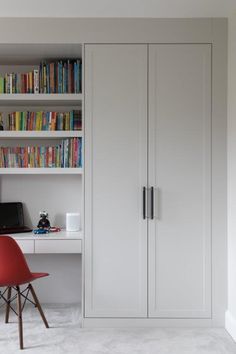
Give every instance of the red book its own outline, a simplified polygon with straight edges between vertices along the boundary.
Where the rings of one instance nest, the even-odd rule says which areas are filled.
[[[28,167],[28,149],[25,147],[22,148],[23,162],[23,167],[26,168]]]
[[[74,151],[74,160],[73,167],[78,167],[77,165],[79,150],[79,141],[76,137],[75,139],[75,141],[74,146],[75,144]]]
[[[33,112],[31,112],[30,115],[30,129],[28,130],[32,130],[30,131],[34,130],[35,126],[34,128],[35,113]]]
[[[56,118],[57,120],[57,112],[52,112],[51,128],[51,130],[55,131],[57,129],[57,125],[56,122],[57,124]]]

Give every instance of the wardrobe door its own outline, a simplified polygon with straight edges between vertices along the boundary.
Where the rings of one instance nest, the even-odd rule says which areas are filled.
[[[180,45],[151,45],[149,55],[149,112],[150,116],[149,125],[149,184],[154,187],[154,215],[149,225],[149,317],[178,318],[206,318],[211,317],[211,45],[183,44]]]
[[[85,317],[147,317],[147,220],[143,218],[143,186],[147,186],[147,45],[85,45],[85,52],[85,224]]]

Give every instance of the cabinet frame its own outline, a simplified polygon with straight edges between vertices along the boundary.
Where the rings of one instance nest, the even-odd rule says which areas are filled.
[[[226,290],[227,286],[226,281],[227,277],[226,254],[226,119],[227,97],[226,99],[227,75],[227,22],[221,19],[204,20],[173,20],[153,21],[153,26],[159,34],[149,28],[146,37],[142,42],[146,44],[199,43],[212,44],[212,317],[209,319],[151,319],[137,319],[134,321],[130,319],[106,318],[84,318],[83,322],[85,327],[120,326],[158,326],[167,325],[181,326],[185,325],[216,326],[224,324],[224,311],[227,301]],[[142,21],[138,22],[134,21],[137,26],[137,33],[134,35],[128,34],[127,38],[124,36],[111,40],[112,34],[98,36],[97,40],[91,40],[92,43],[124,43],[128,44],[136,42],[140,44],[138,29]],[[116,25],[121,23],[125,26],[125,21],[117,21]],[[212,27],[210,32],[208,25]],[[149,23],[144,20],[143,23]],[[115,28],[113,34],[117,31]],[[86,43],[90,43],[89,39]]]

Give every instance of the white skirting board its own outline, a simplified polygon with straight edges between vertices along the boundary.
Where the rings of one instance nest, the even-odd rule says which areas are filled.
[[[235,342],[236,340],[236,318],[229,312],[231,311],[226,311],[225,316],[225,327],[228,332],[234,340]]]
[[[142,327],[143,328],[167,327],[190,327],[188,328],[195,327],[205,327],[209,328],[214,326],[211,319],[158,319],[142,318],[144,319],[138,318],[115,318],[117,319],[111,318],[82,318],[82,327],[85,328],[130,328],[128,327],[138,328]]]

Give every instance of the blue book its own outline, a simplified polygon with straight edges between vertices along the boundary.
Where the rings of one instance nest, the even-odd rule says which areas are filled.
[[[81,84],[82,82],[82,75],[81,66],[81,62],[82,61],[78,60],[78,92],[81,92],[82,90]]]

